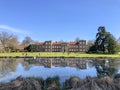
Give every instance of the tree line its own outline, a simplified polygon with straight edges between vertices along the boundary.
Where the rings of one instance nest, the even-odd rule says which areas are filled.
[[[99,26],[101,27],[98,27],[98,32],[96,33],[96,37],[94,41],[93,40],[89,40],[87,43],[86,48],[86,52],[91,53],[105,53],[112,54],[116,53],[120,51],[120,37],[118,40],[109,32],[105,30],[107,29],[103,26]],[[36,42],[30,38],[32,37],[26,36],[21,43],[19,41],[17,37],[17,36],[14,35],[6,32],[1,32],[0,35],[0,51],[4,52],[8,52],[17,51],[17,49],[19,45],[23,45],[25,47],[32,43]],[[76,44],[79,45],[80,38],[78,36],[75,40],[75,42],[79,42]]]

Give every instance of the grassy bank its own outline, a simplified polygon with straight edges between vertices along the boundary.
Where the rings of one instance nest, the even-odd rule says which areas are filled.
[[[116,54],[94,54],[80,53],[70,53],[64,52],[66,53],[60,52],[13,52],[11,53],[0,53],[0,57],[32,57],[36,56],[43,57],[86,57],[87,58],[92,57],[90,58],[94,57],[92,58],[103,57],[116,58],[120,58],[120,53]]]

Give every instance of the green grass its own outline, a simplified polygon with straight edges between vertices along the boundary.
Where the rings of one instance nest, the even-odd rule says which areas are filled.
[[[94,58],[99,57],[105,57],[116,58],[120,58],[120,53],[116,54],[94,54],[80,53],[73,53],[73,52],[69,54],[66,52],[65,53],[61,52],[14,52],[10,53],[0,53],[0,57],[24,57],[23,53],[27,53],[27,56],[25,57],[32,57],[36,56],[45,57],[89,57],[87,58],[92,57],[96,57]]]

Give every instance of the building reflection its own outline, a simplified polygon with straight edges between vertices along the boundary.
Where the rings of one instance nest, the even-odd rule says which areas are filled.
[[[87,63],[86,65],[87,61],[88,60],[84,60],[81,58],[82,59],[78,58],[36,58],[35,60],[31,59],[26,59],[24,60],[30,64],[33,64],[37,66],[43,66],[49,68],[56,67],[60,66],[58,67],[67,67],[65,66],[75,67],[81,69],[86,69],[87,67]]]

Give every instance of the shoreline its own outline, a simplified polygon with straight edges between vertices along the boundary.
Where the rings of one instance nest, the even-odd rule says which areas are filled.
[[[98,59],[96,58],[103,59],[120,59],[120,57],[71,57],[57,56],[50,56],[52,57],[48,56],[39,57],[33,56],[25,56],[27,57],[21,56],[0,56],[0,58],[31,58],[35,59],[44,58],[77,58],[90,59]]]
[[[0,82],[0,90],[19,90],[17,89],[22,90],[84,90],[88,89],[86,90],[91,90],[92,87],[92,90],[116,90],[120,89],[120,77],[116,77],[112,78],[108,76],[102,77],[101,78],[95,77],[89,77],[89,76],[84,79],[80,79],[79,77],[75,76],[73,76],[66,80],[61,85],[60,82],[60,78],[57,76],[53,77],[49,77],[46,79],[45,80],[40,77],[28,77],[24,78],[20,76],[15,79],[11,81],[6,83]]]
[[[13,52],[9,53],[8,51],[8,53],[6,52],[4,53],[0,53],[0,58],[120,58],[120,53],[116,54],[94,54],[82,53],[78,52],[80,53],[76,52],[78,53],[72,53],[74,52],[69,53],[65,52],[66,53],[58,52]]]

